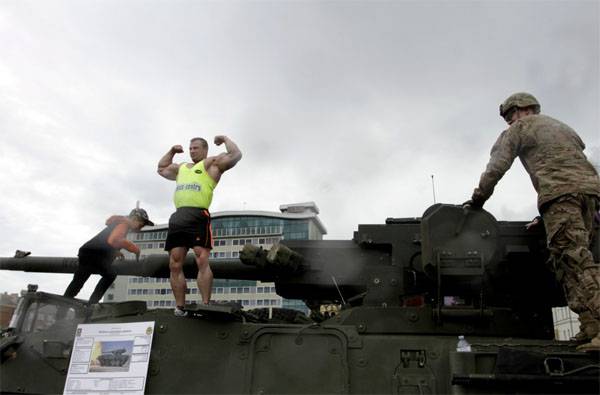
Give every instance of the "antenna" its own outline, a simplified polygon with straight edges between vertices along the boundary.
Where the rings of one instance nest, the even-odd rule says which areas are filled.
[[[140,202],[138,199],[136,202],[136,209],[139,209],[140,203]]]
[[[433,201],[435,205],[436,203],[436,196],[435,189],[434,176],[432,173],[431,177],[432,185],[433,197]]]
[[[342,294],[340,290],[336,280],[334,276],[332,275],[331,277],[335,286],[337,290],[339,295],[340,295],[343,305],[346,305],[346,303]]]

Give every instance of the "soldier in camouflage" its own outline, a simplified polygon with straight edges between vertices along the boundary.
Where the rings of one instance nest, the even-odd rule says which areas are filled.
[[[576,339],[590,342],[577,347],[581,350],[600,350],[600,270],[589,249],[592,237],[594,216],[600,207],[600,179],[596,170],[583,153],[585,145],[575,131],[566,124],[540,113],[540,105],[535,97],[527,93],[516,93],[507,98],[500,108],[500,114],[510,126],[501,134],[491,150],[491,157],[470,200],[465,204],[475,208],[481,207],[492,194],[495,186],[518,156],[530,177],[538,196],[537,204],[545,226],[550,257],[550,263],[565,292],[569,307],[579,315],[582,328]]]

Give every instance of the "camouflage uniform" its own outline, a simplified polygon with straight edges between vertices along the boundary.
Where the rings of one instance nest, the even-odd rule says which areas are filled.
[[[593,257],[588,248],[592,235],[594,214],[598,209],[598,199],[592,195],[576,194],[566,194],[544,205],[542,213],[546,230],[548,245],[551,254],[550,263],[563,287],[566,295],[569,307],[575,312],[580,315],[581,329],[588,338],[594,337],[598,332],[598,322],[600,318],[600,273],[598,265],[594,263]]]
[[[472,196],[473,204],[481,206],[492,194],[495,186],[518,156],[527,171],[538,194],[538,206],[546,228],[548,248],[551,254],[550,262],[565,291],[569,306],[574,311],[582,316],[582,331],[592,338],[597,332],[600,319],[600,281],[598,265],[594,263],[589,247],[592,235],[594,213],[599,209],[600,183],[598,173],[582,152],[585,146],[575,131],[565,124],[546,115],[536,114],[522,117],[501,134],[491,150],[491,158]]]

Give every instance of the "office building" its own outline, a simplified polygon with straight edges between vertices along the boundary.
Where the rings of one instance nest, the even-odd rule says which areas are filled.
[[[280,205],[280,212],[254,211],[226,211],[212,213],[213,250],[210,255],[210,260],[239,258],[239,252],[245,244],[252,244],[267,249],[281,240],[321,240],[326,231],[318,216],[319,210],[314,202]],[[302,301],[283,299],[275,293],[275,284],[258,281],[215,279],[212,292],[212,301],[238,301],[245,309],[262,308],[291,308],[307,312],[308,310]],[[119,276],[104,297],[104,302],[118,302],[130,300],[145,300],[149,308],[174,308],[175,302],[168,279],[130,276]],[[141,248],[141,257],[153,254],[167,254],[164,248],[168,224],[145,227],[141,232],[131,234],[127,237]],[[186,303],[191,304],[197,303],[201,300],[195,279],[188,279],[187,288]]]
[[[580,323],[578,319],[578,315],[565,306],[566,307],[556,307],[552,309],[554,325],[555,339],[558,340],[568,340],[579,332]]]

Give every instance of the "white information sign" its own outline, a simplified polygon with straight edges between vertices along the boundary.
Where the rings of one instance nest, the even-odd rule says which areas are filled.
[[[151,322],[117,323],[113,324],[80,324],[77,329],[67,377],[63,394],[75,394],[79,395],[88,394],[124,394],[131,395],[144,393],[155,323]]]

